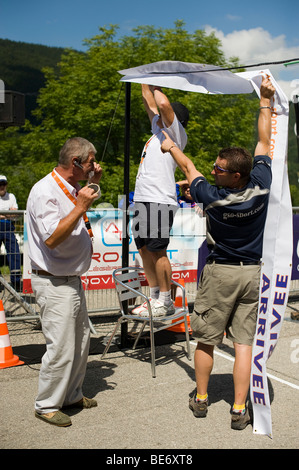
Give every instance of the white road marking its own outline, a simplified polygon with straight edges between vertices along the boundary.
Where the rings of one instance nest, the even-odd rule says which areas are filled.
[[[271,374],[267,373],[267,376],[272,379],[289,386],[295,389],[299,390],[299,386],[292,383],[279,378]],[[232,362],[234,362],[234,358],[225,354],[222,353],[214,349],[214,354],[215,354],[224,358]],[[191,344],[196,346],[197,344],[197,342],[192,342],[191,340]]]

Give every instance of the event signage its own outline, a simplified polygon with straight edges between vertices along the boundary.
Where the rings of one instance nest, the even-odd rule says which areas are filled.
[[[130,214],[129,226],[123,231],[123,211],[119,209],[110,208],[106,209],[95,209],[87,213],[94,235],[92,260],[90,268],[82,277],[82,282],[85,290],[114,289],[112,273],[115,269],[122,267],[122,242],[123,236],[129,236],[129,266],[142,266],[142,261],[135,244],[131,229],[132,223],[132,214]],[[184,279],[185,283],[197,281],[197,270],[198,250],[205,239],[206,231],[205,227],[206,219],[198,214],[194,208],[180,208],[176,213],[167,252],[172,268],[172,276],[174,280]],[[31,293],[31,268],[28,253],[27,228],[25,212],[24,235],[24,253],[23,286],[24,293]]]
[[[292,254],[293,250],[292,209],[287,171],[288,114],[289,110],[288,100],[274,79],[269,70],[240,73],[241,76],[251,80],[258,94],[263,76],[268,75],[276,89],[271,115],[271,123],[272,129],[270,155],[272,160],[272,170],[273,178],[270,193],[269,204],[264,236],[258,316],[254,343],[253,348],[250,391],[254,414],[253,433],[262,434],[272,437],[271,404],[271,398],[269,394],[266,366],[267,361],[273,352],[278,340],[287,303],[291,277]]]

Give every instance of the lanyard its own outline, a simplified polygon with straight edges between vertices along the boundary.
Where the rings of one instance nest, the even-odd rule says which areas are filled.
[[[63,183],[57,175],[53,169],[52,175],[51,173],[52,176],[64,193],[73,203],[75,206],[77,203],[77,199],[73,196],[71,194]],[[84,218],[85,225],[91,238],[93,237],[93,234],[90,223],[87,217],[86,213],[83,214],[83,220]]]

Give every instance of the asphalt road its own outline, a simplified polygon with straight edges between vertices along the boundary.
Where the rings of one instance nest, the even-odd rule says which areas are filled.
[[[114,346],[104,360],[99,357],[103,347],[103,339],[112,326],[98,318],[91,319],[98,334],[92,336],[84,390],[86,396],[96,398],[99,404],[96,408],[80,411],[69,411],[73,425],[65,429],[49,425],[34,417],[34,401],[37,391],[40,362],[45,347],[42,333],[34,328],[35,322],[8,322],[10,340],[14,353],[25,361],[24,365],[0,370],[0,449],[36,450],[55,449],[100,450],[100,461],[108,465],[126,464],[143,469],[146,464],[188,464],[200,462],[203,451],[211,449],[220,450],[249,450],[298,449],[299,349],[299,321],[291,320],[291,313],[299,311],[299,303],[289,303],[286,312],[277,346],[267,363],[268,380],[271,403],[273,434],[272,439],[267,436],[254,434],[251,424],[244,431],[235,431],[230,428],[230,410],[233,399],[233,383],[232,379],[233,351],[227,340],[215,353],[215,363],[209,386],[210,405],[207,417],[203,419],[195,419],[188,407],[188,401],[195,388],[193,361],[188,360],[184,351],[184,341],[157,346],[157,377],[153,380],[151,373],[149,349],[146,345],[134,352],[130,349],[122,350]],[[168,456],[168,462],[150,460],[157,458],[159,452],[162,460]],[[192,356],[196,345],[192,340]],[[125,456],[132,459],[125,462]]]

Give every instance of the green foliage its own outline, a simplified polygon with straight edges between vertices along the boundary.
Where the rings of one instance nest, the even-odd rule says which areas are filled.
[[[85,41],[87,48],[86,54],[69,49],[63,52],[56,67],[44,67],[44,86],[40,89],[34,114],[35,122],[27,122],[23,129],[10,128],[0,132],[0,154],[6,172],[11,179],[10,190],[16,194],[20,208],[24,208],[31,186],[55,166],[60,148],[67,138],[78,135],[85,137],[94,143],[98,151],[97,156],[104,169],[101,185],[103,196],[101,200],[117,205],[118,195],[123,193],[125,85],[120,80],[119,70],[163,60],[174,60],[223,66],[238,65],[235,57],[230,64],[225,62],[220,41],[212,34],[208,35],[199,29],[192,34],[186,32],[183,21],[176,21],[174,28],[166,29],[143,26],[136,28],[131,35],[116,39],[117,26],[112,25],[108,28],[99,28],[99,35]],[[194,162],[198,169],[208,176],[220,148],[232,145],[239,145],[254,150],[254,132],[258,103],[251,95],[206,95],[167,89],[169,100],[183,102],[190,110],[190,119],[187,130],[188,142],[185,152]],[[130,181],[130,190],[134,190],[134,184],[141,152],[144,144],[150,134],[150,125],[142,104],[140,84],[132,84],[131,90]]]
[[[299,207],[299,188],[296,186],[291,184],[290,186],[290,190],[292,205],[292,207]]]

